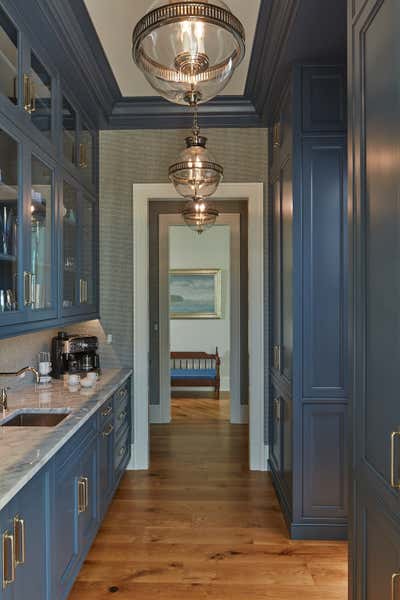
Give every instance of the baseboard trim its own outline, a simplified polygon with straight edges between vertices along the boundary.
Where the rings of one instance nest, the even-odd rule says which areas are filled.
[[[240,405],[240,407],[236,407],[233,405],[231,405],[231,409],[230,422],[233,424],[248,424],[249,420],[249,409],[248,405]]]
[[[151,424],[165,424],[170,422],[170,419],[165,417],[162,413],[162,409],[161,405],[150,405],[149,408],[149,420]]]
[[[126,468],[127,471],[142,470],[148,470],[149,466],[149,460],[147,455],[140,455],[138,446],[134,442],[131,446],[131,456]]]

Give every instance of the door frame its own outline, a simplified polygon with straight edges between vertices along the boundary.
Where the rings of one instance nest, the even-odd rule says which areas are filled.
[[[230,422],[236,424],[243,424],[248,422],[248,404],[241,404],[242,396],[242,356],[248,356],[248,347],[243,347],[240,322],[241,316],[240,296],[241,290],[241,253],[240,249],[241,237],[240,213],[220,213],[216,226],[229,226],[230,250],[229,254],[230,270],[230,288],[229,292],[230,314],[229,324],[230,346]],[[169,265],[170,227],[175,226],[187,227],[183,224],[180,213],[159,215],[159,287],[158,314],[155,320],[158,324],[159,346],[159,405],[150,405],[150,423],[170,423],[171,417],[170,352],[170,335],[169,290],[168,281]],[[210,268],[214,265],[205,265]]]
[[[264,441],[265,435],[265,401],[264,392],[268,395],[264,379],[265,366],[264,361],[264,185],[260,183],[222,183],[218,191],[218,200],[247,199],[249,218],[249,293],[249,462],[250,470],[267,470],[267,454]],[[144,470],[149,468],[149,362],[149,242],[148,221],[149,201],[154,200],[170,201],[176,198],[176,192],[171,184],[133,184],[133,279],[134,283],[133,302],[133,316],[134,330],[133,334],[134,400],[134,442],[132,446],[132,458],[127,468]]]

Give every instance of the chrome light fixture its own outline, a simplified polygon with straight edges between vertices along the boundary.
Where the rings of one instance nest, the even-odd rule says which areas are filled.
[[[193,200],[189,200],[182,211],[182,216],[187,226],[193,230],[200,234],[214,225],[219,215],[219,213],[215,206],[203,198],[194,198]]]
[[[204,0],[200,1],[184,0],[158,0],[152,4],[148,13],[139,21],[134,30],[132,53],[135,62],[151,85],[161,96],[174,103],[192,105],[206,102],[221,92],[229,82],[235,70],[244,58],[245,52],[245,34],[243,26],[222,0]]]
[[[200,135],[197,113],[197,105],[194,108],[194,118],[192,136],[186,137],[186,147],[181,153],[177,161],[169,169],[169,178],[178,193],[185,198],[207,198],[215,193],[223,177],[223,167],[217,163],[213,156],[206,147],[207,138]]]

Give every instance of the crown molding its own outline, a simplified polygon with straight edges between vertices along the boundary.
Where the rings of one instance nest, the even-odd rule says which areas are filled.
[[[115,104],[108,125],[108,129],[171,129],[190,128],[193,120],[192,113],[189,108],[171,103],[158,97],[144,97],[140,98],[124,98]],[[200,122],[202,127],[260,127],[262,124],[251,100],[238,96],[220,96],[206,104],[199,107]]]

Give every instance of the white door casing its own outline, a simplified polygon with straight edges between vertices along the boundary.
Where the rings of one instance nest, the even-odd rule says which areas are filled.
[[[134,392],[133,406],[134,432],[134,442],[132,446],[132,459],[127,467],[131,469],[149,469],[149,387],[148,383],[149,327],[149,257],[148,208],[150,200],[176,200],[176,192],[171,184],[133,184],[133,271],[134,293],[133,303],[134,335],[134,362],[133,366]],[[249,239],[249,438],[249,464],[251,470],[267,470],[266,458],[267,454],[264,443],[264,250],[264,226],[263,183],[222,183],[218,191],[218,200],[248,199]]]

